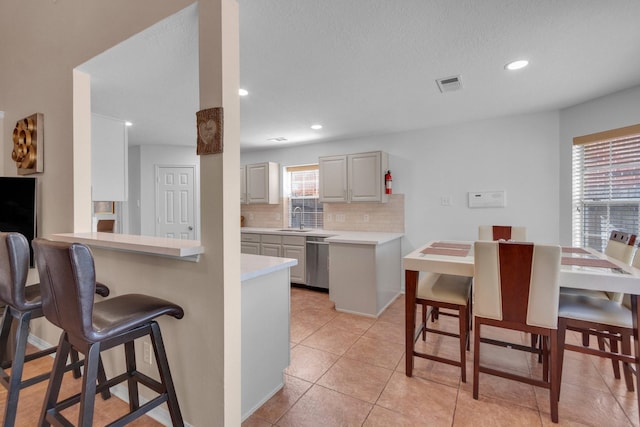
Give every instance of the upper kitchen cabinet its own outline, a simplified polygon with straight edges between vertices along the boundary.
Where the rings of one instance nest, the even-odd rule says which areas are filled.
[[[108,117],[92,114],[91,119],[91,147],[92,195],[92,201],[127,201],[128,164],[128,132],[124,121]]]
[[[250,164],[245,166],[245,186],[241,186],[247,189],[243,198],[241,194],[241,202],[244,198],[244,203],[251,204],[278,204],[280,196],[279,185],[279,164],[272,162],[263,162],[265,163]]]
[[[320,195],[320,201],[325,203],[330,202],[387,202],[388,198],[384,190],[384,176],[388,168],[388,154],[380,151],[373,152],[323,157],[319,157]]]

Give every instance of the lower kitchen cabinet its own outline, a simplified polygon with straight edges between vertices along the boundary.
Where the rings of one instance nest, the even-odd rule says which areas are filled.
[[[378,317],[397,297],[400,293],[401,263],[401,239],[397,238],[383,243],[375,244],[330,243],[329,250],[330,275],[329,286],[330,299],[334,302],[337,311],[374,317]]]
[[[269,234],[267,235],[261,235],[261,250],[260,255],[279,257],[282,257],[282,236],[278,235],[273,235]]]
[[[298,284],[306,284],[306,238],[301,236],[282,236],[283,241],[282,248],[282,256],[285,258],[292,258],[297,260],[298,264],[290,269],[291,282]]]
[[[297,259],[298,264],[290,269],[290,277],[291,283],[302,284],[306,284],[306,238],[303,236],[295,236],[272,234],[241,233],[241,253]]]

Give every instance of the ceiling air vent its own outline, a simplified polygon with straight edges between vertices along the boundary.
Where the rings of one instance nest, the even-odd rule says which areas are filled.
[[[287,141],[287,138],[283,137],[274,137],[276,138],[271,138],[267,140],[270,142],[283,142]]]
[[[438,79],[436,81],[440,90],[442,93],[446,92],[450,92],[460,90],[462,87],[461,75],[457,75],[459,76],[454,76]]]

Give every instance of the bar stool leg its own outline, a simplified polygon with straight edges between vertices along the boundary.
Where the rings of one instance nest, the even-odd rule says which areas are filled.
[[[9,384],[5,410],[4,427],[10,427],[14,426],[16,417],[16,411],[18,403],[21,386],[29,329],[31,316],[31,312],[25,312],[20,314],[18,320],[18,324],[15,355],[13,357]],[[11,316],[10,312],[4,314]]]
[[[51,412],[55,413],[55,409],[60,390],[68,356],[71,346],[67,339],[67,332],[62,332],[51,375],[47,389],[39,422],[39,427],[48,427],[52,424],[48,420],[47,415]]]
[[[100,343],[90,343],[85,359],[85,366],[80,403],[80,411],[78,425],[83,427],[87,426],[88,427],[92,426],[96,393],[96,385],[100,354]]]
[[[13,317],[11,314],[9,306],[5,306],[2,322],[0,326],[0,363],[3,362],[6,355],[7,354],[8,340],[13,319]]]
[[[625,381],[628,391],[633,392],[634,390],[632,371],[630,366],[628,362],[623,362],[623,370]],[[621,337],[621,354],[631,356],[631,337],[623,334]]]
[[[134,346],[134,341],[130,341],[124,344],[125,350],[125,356],[126,360],[127,372],[129,376],[128,380],[128,384],[129,402],[130,411],[133,411],[139,408],[139,400],[138,383],[133,375],[136,371],[136,360]]]
[[[167,405],[169,410],[173,425],[177,427],[183,427],[184,425],[180,409],[178,404],[177,397],[172,379],[166,354],[159,326],[154,320],[150,325],[151,329],[151,338],[157,363],[158,363],[159,372],[162,383],[165,385],[167,396]]]
[[[463,383],[466,383],[466,357],[467,337],[468,333],[467,306],[463,307],[459,307],[458,313],[459,317],[459,346],[460,352],[461,374],[461,379]]]

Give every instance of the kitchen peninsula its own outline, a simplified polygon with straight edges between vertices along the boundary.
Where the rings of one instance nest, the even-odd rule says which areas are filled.
[[[282,229],[251,227],[242,227],[241,231],[243,236],[243,241],[254,245],[255,254],[264,249],[271,249],[273,244],[270,238],[266,245],[264,236],[324,237],[329,246],[329,295],[338,311],[376,317],[380,315],[388,305],[392,303],[401,292],[401,243],[402,233],[380,232],[363,232],[314,229]],[[256,237],[252,244],[248,237]]]
[[[242,385],[241,408],[243,421],[284,386],[283,370],[290,364],[290,268],[297,264],[297,260],[286,258],[241,254],[241,336],[242,354],[241,369]],[[72,233],[54,234],[50,238],[60,241],[83,243],[99,251],[132,252],[154,256],[169,257],[177,260],[197,262],[197,257],[205,252],[199,241],[93,232],[94,233]],[[184,293],[182,287],[176,290],[156,289],[162,296],[172,300],[178,300],[174,292]],[[191,320],[195,322],[194,327],[202,327],[189,313],[182,322]],[[172,370],[179,372],[181,367],[176,361]]]

